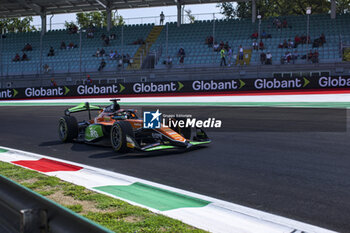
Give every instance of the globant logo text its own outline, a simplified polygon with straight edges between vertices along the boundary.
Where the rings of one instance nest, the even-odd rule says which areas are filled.
[[[118,92],[118,86],[113,84],[114,85],[108,86],[100,86],[100,87],[95,85],[91,86],[84,85],[80,85],[77,87],[77,91],[79,95],[90,94],[88,95],[95,94],[93,95],[104,94],[117,94]]]
[[[223,90],[238,89],[239,87],[237,81],[234,80],[222,82],[219,82],[211,80],[210,82],[208,81],[194,81],[192,85],[193,90],[197,91],[201,91],[206,90],[204,91],[213,90]]]
[[[272,80],[260,79],[255,80],[254,84],[256,89],[268,89],[287,88],[299,88],[303,87],[303,80],[298,78],[294,78],[296,79],[285,80],[281,80],[275,79]]]
[[[60,96],[64,95],[64,89],[61,87],[47,89],[40,87],[42,88],[26,88],[25,91],[25,95],[28,97],[39,97],[56,96]]]
[[[319,85],[322,87],[350,87],[350,78],[344,78],[340,77],[336,78],[326,77],[321,77],[319,80]]]
[[[176,83],[172,82],[171,82],[167,84],[156,84],[152,83],[148,84],[142,83],[135,83],[133,86],[133,91],[136,93],[140,93],[159,92],[172,92],[177,91]]]

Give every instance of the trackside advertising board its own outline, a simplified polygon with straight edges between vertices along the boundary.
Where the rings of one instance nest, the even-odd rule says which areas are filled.
[[[165,95],[171,96],[178,95],[214,94],[226,93],[224,94],[254,93],[259,94],[286,91],[296,91],[300,92],[314,90],[339,90],[350,89],[350,76],[339,76],[335,77],[317,77],[271,78],[241,79],[211,80],[172,81],[158,82],[149,82],[121,83],[101,85],[73,85],[53,87],[36,87],[0,89],[0,100],[17,99],[63,98],[74,98],[94,96],[94,97],[103,96],[136,96],[134,97]]]

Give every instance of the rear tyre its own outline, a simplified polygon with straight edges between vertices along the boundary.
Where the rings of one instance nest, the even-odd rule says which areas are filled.
[[[76,118],[72,116],[64,116],[60,118],[58,128],[59,137],[62,142],[69,142],[73,141],[73,139],[77,138],[78,134],[78,124]]]
[[[125,121],[118,121],[114,123],[115,124],[111,127],[111,131],[110,135],[111,139],[111,144],[114,151],[122,153],[126,153],[130,151],[130,148],[127,147],[127,136],[134,138],[134,134],[133,129],[129,122]]]

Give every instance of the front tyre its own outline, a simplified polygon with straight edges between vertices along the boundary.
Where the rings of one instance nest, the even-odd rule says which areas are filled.
[[[62,142],[69,142],[73,141],[73,139],[77,138],[78,134],[78,124],[76,118],[72,116],[64,116],[59,119],[58,129],[59,137]]]
[[[127,136],[134,138],[134,133],[132,127],[129,122],[123,121],[118,121],[114,123],[115,124],[111,127],[111,131],[110,135],[111,139],[111,143],[113,150],[117,152],[124,153],[128,152],[130,150],[127,146]]]

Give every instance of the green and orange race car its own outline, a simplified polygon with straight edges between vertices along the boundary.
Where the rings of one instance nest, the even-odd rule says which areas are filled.
[[[90,144],[97,144],[111,146],[114,151],[124,153],[132,151],[152,151],[176,149],[188,149],[205,145],[211,142],[204,130],[200,128],[183,127],[171,128],[161,124],[160,128],[144,128],[143,120],[136,115],[136,111],[132,109],[121,109],[118,103],[119,99],[111,99],[112,104],[104,108],[86,103],[82,103],[75,107],[71,108],[65,110],[65,116],[61,117],[58,125],[59,137],[62,142],[82,142]],[[87,111],[89,116],[89,120],[85,120],[78,122],[74,116],[71,116],[72,113],[82,112]],[[91,119],[91,111],[99,111],[97,117]],[[178,119],[168,119],[173,121]]]

